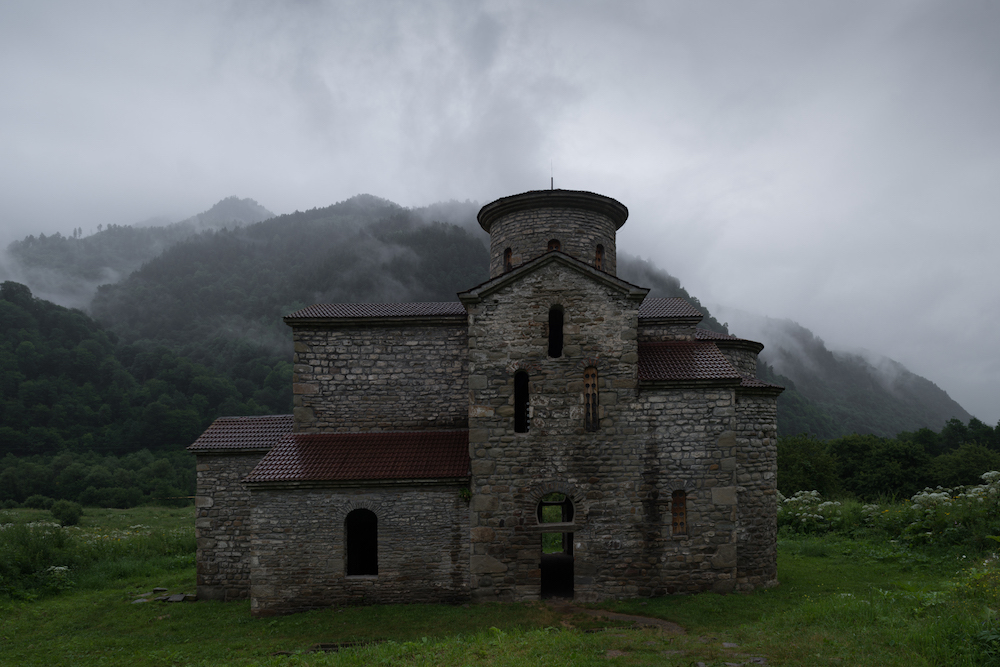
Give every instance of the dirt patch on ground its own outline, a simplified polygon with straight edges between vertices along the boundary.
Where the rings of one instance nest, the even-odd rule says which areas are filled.
[[[656,627],[669,634],[686,634],[684,628],[677,624],[666,620],[648,617],[617,613],[605,610],[591,609],[575,606],[571,601],[554,599],[548,601],[549,606],[558,613],[567,616],[582,614],[598,618],[604,618],[615,621],[626,622],[631,622],[637,625]]]

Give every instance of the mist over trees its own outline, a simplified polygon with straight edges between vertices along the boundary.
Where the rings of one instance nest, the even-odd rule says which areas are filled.
[[[0,280],[11,280],[27,285],[35,295],[64,306],[87,309],[99,285],[118,282],[174,244],[201,232],[228,227],[232,228],[274,217],[272,213],[252,200],[229,197],[217,203],[210,209],[181,222],[163,225],[99,225],[96,233],[85,235],[82,229],[75,229],[70,237],[59,233],[32,235],[10,244],[4,257],[0,258]]]

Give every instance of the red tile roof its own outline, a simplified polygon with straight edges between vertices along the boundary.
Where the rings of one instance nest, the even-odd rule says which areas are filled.
[[[466,309],[459,301],[449,302],[374,303],[344,303],[316,304],[287,315],[285,320],[320,318],[364,318],[387,317],[419,317],[466,316]]]
[[[460,478],[469,476],[468,430],[444,431],[312,434],[291,434],[283,438],[260,462],[244,481],[249,482],[306,482],[446,478]]]
[[[265,416],[223,417],[216,419],[196,441],[186,449],[190,450],[212,450],[269,449],[285,434],[291,433],[293,424],[293,415],[271,415]]]
[[[669,341],[667,342],[639,342],[638,347],[638,373],[640,381],[721,380],[739,381],[742,377],[730,364],[715,344],[707,342]]]
[[[703,313],[683,298],[647,298],[640,304],[639,319],[680,318],[700,318],[704,317]]]

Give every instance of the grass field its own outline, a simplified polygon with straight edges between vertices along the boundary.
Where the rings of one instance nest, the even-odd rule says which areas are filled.
[[[73,536],[54,557],[77,558],[70,570],[39,569],[33,588],[0,598],[0,664],[5,665],[591,665],[710,665],[739,664],[799,665],[1000,665],[1000,630],[994,620],[1000,576],[995,560],[979,553],[913,551],[891,542],[856,541],[836,536],[790,536],[779,541],[779,587],[749,595],[702,595],[623,601],[604,606],[609,610],[676,621],[688,631],[680,636],[581,615],[565,616],[546,603],[466,606],[406,605],[335,608],[282,617],[253,620],[247,602],[132,603],[138,595],[162,586],[172,593],[194,593],[193,508],[138,508],[130,510],[88,510],[77,529],[40,528]],[[14,546],[3,542],[16,525],[51,521],[46,512],[25,510],[0,511],[0,554],[9,558]],[[308,653],[313,644],[368,643],[336,653]]]

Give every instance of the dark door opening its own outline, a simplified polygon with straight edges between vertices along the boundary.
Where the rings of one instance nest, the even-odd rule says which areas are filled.
[[[378,575],[377,516],[368,509],[356,509],[349,513],[345,519],[346,557],[346,572],[347,576],[362,575]]]
[[[541,575],[541,594],[543,598],[557,597],[574,598],[574,573],[572,548],[573,542],[573,533],[542,533]]]

